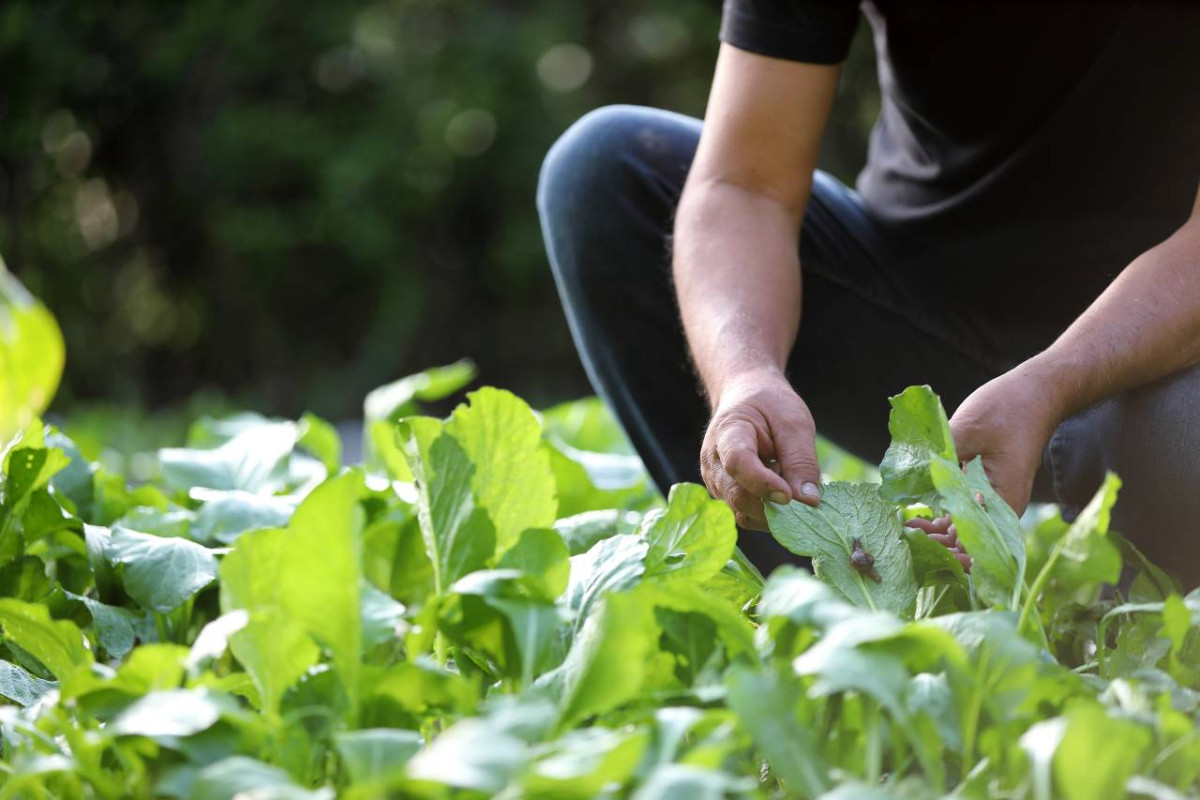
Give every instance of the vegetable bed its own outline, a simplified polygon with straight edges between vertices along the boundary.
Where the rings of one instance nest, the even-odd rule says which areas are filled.
[[[875,481],[832,481],[818,510],[795,503],[768,508],[775,537],[794,552],[813,556],[815,574],[784,567],[764,580],[738,553],[732,514],[697,485],[678,485],[662,500],[595,399],[536,413],[513,394],[489,387],[474,392],[445,420],[420,415],[420,404],[457,393],[473,378],[461,363],[412,376],[375,391],[365,400],[365,465],[344,466],[335,429],[311,414],[292,422],[247,414],[195,422],[186,447],[160,450],[156,479],[134,485],[86,458],[61,430],[32,420],[6,449],[0,523],[2,798],[436,798],[440,797],[569,798],[1044,798],[1197,797],[1200,772],[1200,593],[1188,594],[1107,526],[1120,481],[1112,475],[1071,525],[1049,512],[1022,523],[988,485],[978,461],[959,470],[941,404],[926,386],[892,398],[892,445]],[[973,562],[969,575],[949,551],[902,521],[949,513]]]

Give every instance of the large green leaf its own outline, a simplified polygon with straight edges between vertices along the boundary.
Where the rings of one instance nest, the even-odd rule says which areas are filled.
[[[300,622],[289,614],[284,583],[289,579],[288,568],[292,546],[287,530],[267,529],[247,534],[239,539],[235,548],[223,560],[220,567],[221,608],[227,614],[237,610],[246,610],[250,616],[244,627],[228,635],[229,647],[254,679],[265,710],[277,713],[284,693],[319,659],[319,651]],[[292,580],[304,578],[295,575]]]
[[[951,461],[957,461],[954,445],[947,418],[939,397],[927,386],[910,386],[901,394],[888,398],[892,408],[889,417],[889,430],[892,440],[880,466],[882,481],[880,491],[883,497],[898,503],[931,502],[937,493],[929,473],[931,457],[936,456]]]
[[[203,546],[186,539],[151,535],[118,527],[114,529],[107,545],[106,555],[111,565],[123,567],[122,581],[126,590],[143,608],[160,613],[166,613],[178,607],[216,579],[217,565],[215,554]]]
[[[642,538],[629,535],[619,535],[602,541],[583,554],[572,557],[569,583],[565,596],[566,605],[574,616],[576,630],[584,624],[594,604],[608,593],[630,589],[639,583],[645,571],[644,560],[649,546]]]
[[[940,505],[952,516],[960,539],[972,560],[972,580],[979,595],[990,605],[1012,608],[1019,599],[1025,554],[1022,533],[1014,515],[1001,498],[992,491],[986,479],[981,460],[977,457],[963,471],[957,463],[934,456],[930,464],[930,474],[938,491]],[[984,496],[985,506],[978,502],[978,495]]]
[[[285,771],[252,758],[241,756],[232,756],[205,766],[198,774],[189,796],[190,800],[228,800],[232,798],[269,798],[273,800],[332,800],[334,794],[331,789],[308,790],[294,783]]]
[[[521,779],[524,797],[551,800],[590,800],[601,795],[604,788],[623,785],[635,771],[646,748],[648,737],[644,731],[616,730],[593,727],[570,732],[536,748],[533,762]]]
[[[750,732],[758,749],[769,762],[773,771],[787,783],[794,793],[810,796],[819,795],[829,787],[828,766],[817,747],[812,734],[796,717],[801,699],[797,685],[770,672],[761,672],[740,668],[731,672],[728,679],[729,688],[728,703],[740,718],[740,724]]]
[[[469,477],[476,501],[487,513],[494,527],[497,551],[502,553],[514,544],[522,531],[528,528],[548,528],[554,523],[556,515],[555,479],[550,467],[549,458],[542,445],[540,424],[529,406],[510,392],[486,387],[468,395],[470,405],[460,405],[444,427],[445,434],[455,437],[474,469]]]
[[[522,701],[500,703],[483,716],[464,719],[456,722],[441,733],[409,761],[406,771],[409,778],[419,782],[475,791],[490,796],[496,795],[525,767],[532,755],[532,743],[544,737],[553,722],[555,709],[541,699],[529,699]]]
[[[205,492],[203,496],[204,502],[190,528],[191,536],[199,541],[223,544],[231,544],[242,534],[250,530],[285,526],[296,509],[299,499],[295,496],[279,496],[261,495],[235,490]]]
[[[475,468],[459,441],[444,432],[444,424],[431,418],[415,417],[398,424],[398,432],[409,467],[417,482],[419,493],[417,504],[418,517],[427,552],[434,568],[435,589],[439,595],[457,579],[483,566],[493,557],[496,547],[495,529],[486,511],[476,504],[472,488]]]
[[[732,513],[728,506],[711,498],[704,487],[694,484],[678,484],[671,489],[666,509],[651,512],[644,517],[637,531],[648,543],[645,579],[666,583],[675,582],[700,584],[718,573],[730,558],[736,545],[737,532]]]
[[[119,735],[138,735],[152,738],[167,737],[184,737],[193,735],[209,728],[219,720],[223,712],[231,707],[228,699],[217,695],[207,690],[174,689],[149,693],[142,697],[119,715],[109,726],[110,731]]]
[[[424,744],[422,736],[417,731],[390,729],[363,729],[338,733],[335,738],[335,747],[352,780],[359,784],[368,783],[380,788],[403,777],[406,763]]]
[[[812,557],[816,575],[854,604],[865,608],[888,610],[896,614],[912,616],[917,586],[913,574],[911,554],[902,537],[902,528],[894,506],[880,498],[877,487],[872,484],[831,483],[824,487],[820,505],[816,508],[794,501],[786,505],[766,503],[767,516],[772,535],[785,547],[795,553]],[[874,569],[880,581],[855,569],[851,560],[855,539],[859,540],[862,548],[874,557]]]
[[[82,632],[75,624],[67,620],[52,620],[45,605],[27,603],[10,598],[0,600],[0,624],[6,637],[34,657],[52,674],[61,681],[67,679],[76,669],[93,663],[93,656],[86,646]]]
[[[18,523],[29,507],[35,494],[46,486],[53,476],[69,464],[69,459],[61,450],[45,447],[40,421],[34,420],[16,445],[7,452],[4,459],[4,471],[3,498],[0,502],[0,567],[21,554],[24,545]]]
[[[222,565],[222,609],[226,612],[241,608],[251,612],[251,624],[231,637],[233,650],[255,678],[266,704],[274,709],[284,690],[298,679],[315,658],[315,649],[303,632],[309,634],[329,650],[351,703],[351,713],[357,713],[356,699],[363,644],[360,585],[362,511],[358,504],[363,490],[361,474],[351,471],[320,484],[300,505],[286,530],[270,529],[243,535]]]
[[[1059,795],[1069,800],[1093,800],[1097,798],[1116,798],[1124,795],[1126,783],[1152,741],[1151,731],[1132,720],[1119,718],[1109,714],[1098,703],[1076,705],[1066,715],[1068,723],[1062,739],[1054,753],[1053,772]]]
[[[65,359],[65,348],[61,333],[52,314],[25,289],[0,260],[0,442],[7,442],[22,428],[32,423],[50,403],[58,386]]]
[[[471,382],[475,375],[475,366],[468,360],[462,360],[452,364],[428,369],[377,388],[368,393],[364,402],[364,428],[363,432],[364,466],[371,472],[383,472],[395,480],[409,481],[413,478],[396,437],[396,423],[403,418],[419,413],[418,401],[435,401],[453,394]]]
[[[29,706],[36,702],[48,691],[56,687],[56,682],[44,680],[33,675],[19,666],[6,661],[0,660],[0,696],[18,704],[22,706]]]
[[[273,494],[285,488],[289,480],[289,461],[297,440],[297,426],[291,422],[264,421],[242,429],[227,441],[212,449],[190,448],[168,448],[158,451],[164,484],[173,490],[186,492],[195,487],[223,490],[240,490],[258,494]]]
[[[590,716],[608,711],[635,698],[642,687],[659,633],[648,596],[633,592],[607,594],[599,607],[593,610],[575,637],[567,657],[550,682],[561,687],[559,728],[567,728]]]

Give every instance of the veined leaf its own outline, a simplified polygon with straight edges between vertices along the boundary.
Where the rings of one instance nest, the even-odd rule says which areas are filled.
[[[824,487],[820,505],[816,508],[794,501],[786,505],[766,503],[767,517],[772,534],[783,546],[795,553],[812,557],[816,575],[853,604],[866,608],[888,610],[900,615],[912,616],[917,586],[914,578],[910,552],[902,537],[902,528],[894,507],[880,498],[877,487],[872,484],[831,483]],[[851,560],[856,538],[864,550],[875,558],[873,567],[880,580],[876,582],[868,573],[856,571]]]
[[[85,644],[83,634],[75,624],[67,620],[52,620],[45,605],[27,603],[12,599],[0,599],[0,621],[5,637],[33,656],[60,681],[65,680],[78,668],[94,663],[92,654]]]
[[[217,563],[214,553],[201,545],[186,539],[151,535],[118,527],[113,531],[106,550],[106,556],[112,566],[123,566],[123,583],[127,592],[145,609],[161,613],[172,611],[216,579]]]
[[[892,440],[880,466],[883,481],[879,491],[883,497],[897,503],[924,502],[931,505],[935,500],[937,492],[930,475],[930,460],[936,456],[956,463],[957,458],[947,418],[939,397],[927,386],[911,386],[901,393],[888,399],[892,407],[888,425]]]
[[[0,442],[7,442],[22,428],[33,423],[50,403],[57,389],[65,358],[65,348],[61,332],[52,314],[26,290],[0,260]]]
[[[427,552],[434,567],[435,591],[440,595],[457,579],[485,565],[494,555],[496,548],[495,529],[485,510],[476,505],[472,489],[472,478],[475,468],[457,439],[444,433],[444,424],[431,418],[415,417],[399,423],[398,432],[408,464],[417,482],[419,493],[417,505],[418,517]]]
[[[645,579],[664,583],[683,582],[698,584],[709,579],[719,572],[730,558],[736,545],[737,532],[732,513],[727,505],[711,498],[704,487],[694,484],[678,484],[671,489],[667,508],[650,512],[643,519],[637,531],[648,543]]]
[[[477,502],[486,512],[494,527],[497,552],[502,553],[515,544],[521,532],[528,528],[549,528],[555,521],[556,511],[555,482],[547,454],[542,446],[540,424],[528,405],[511,393],[490,386],[468,394],[469,405],[460,405],[444,427],[444,433],[455,438],[474,468],[470,475],[471,488]]]

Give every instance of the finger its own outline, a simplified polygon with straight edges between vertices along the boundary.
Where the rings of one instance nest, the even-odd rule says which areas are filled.
[[[815,447],[815,434],[810,425],[790,424],[778,424],[771,429],[777,458],[782,476],[787,482],[794,497],[804,503],[814,506],[819,505],[820,495],[821,475]]]
[[[717,440],[716,454],[719,466],[739,485],[758,498],[767,498],[779,503],[787,503],[792,497],[787,481],[766,467],[758,451],[756,432],[750,422],[732,421],[720,433]]]
[[[962,552],[955,552],[954,556],[962,566],[965,572],[969,574],[971,570],[972,561],[969,555]]]
[[[728,502],[735,512],[753,523],[757,529],[765,530],[767,524],[763,502],[738,485],[729,492]]]
[[[950,526],[950,519],[948,516],[930,520],[918,517],[907,520],[904,524],[908,527],[921,530],[930,534],[943,534],[947,533]]]
[[[724,501],[734,512],[741,525],[745,519],[744,527],[751,527],[757,530],[765,530],[766,523],[765,512],[763,502],[742,487],[719,467],[715,467],[713,474],[713,479],[715,487],[714,497]]]
[[[954,545],[950,540],[948,536],[944,534],[929,534],[929,538],[935,541],[949,549],[954,549]]]

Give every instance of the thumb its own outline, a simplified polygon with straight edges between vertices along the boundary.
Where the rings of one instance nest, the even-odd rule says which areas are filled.
[[[791,430],[786,436],[777,436],[775,443],[776,455],[782,477],[787,481],[792,490],[793,497],[809,505],[815,506],[819,503],[821,478],[816,452],[814,435]]]

